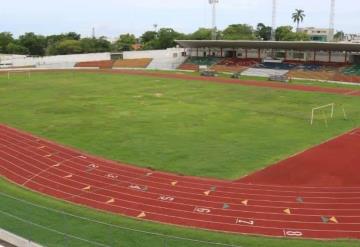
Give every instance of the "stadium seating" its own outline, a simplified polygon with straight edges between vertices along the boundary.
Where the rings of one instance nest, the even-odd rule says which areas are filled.
[[[241,73],[243,74],[241,75],[248,76],[264,77],[277,76],[283,76],[285,75],[290,71],[286,70],[273,69],[263,68],[250,68]]]
[[[335,71],[328,71],[320,70],[316,71],[310,70],[292,70],[291,72],[290,70],[289,76],[293,78],[302,78],[306,79],[323,80],[334,80],[334,76],[335,76],[337,72]]]
[[[252,66],[256,65],[259,62],[255,59],[249,59],[231,58],[226,58],[220,61],[216,64],[211,67],[213,70],[221,72],[230,72],[232,73],[241,72]]]
[[[184,63],[178,67],[178,69],[185,70],[189,70],[198,71],[200,65],[205,65],[209,67],[211,67],[223,59],[216,57],[189,57]]]
[[[199,69],[199,65],[195,64],[187,63],[185,63],[181,65],[177,68],[180,70],[185,70],[194,71],[198,71]]]
[[[92,61],[80,62],[75,64],[75,67],[82,68],[96,68],[105,69],[112,68],[114,62],[111,60],[103,60],[101,61]]]
[[[232,58],[226,58],[224,59],[217,64],[219,65],[232,66],[236,66],[249,67],[257,64],[260,62],[256,59],[250,59]]]
[[[355,83],[360,83],[360,75],[346,75],[338,73],[334,76],[334,81],[350,82]]]
[[[264,69],[282,70],[289,70],[293,69],[297,66],[296,64],[286,63],[274,63],[264,62],[266,63],[261,63],[256,65],[255,68]]]
[[[117,60],[113,65],[114,68],[147,68],[150,63],[151,63],[152,59],[150,58],[141,58],[137,59],[131,59]]]
[[[352,65],[354,66],[346,67],[343,71],[343,73],[346,75],[351,75],[360,76],[360,65]]]

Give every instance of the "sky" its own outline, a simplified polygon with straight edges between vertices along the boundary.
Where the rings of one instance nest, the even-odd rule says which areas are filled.
[[[74,31],[86,36],[91,36],[92,28],[95,28],[97,36],[106,36],[110,38],[116,37],[123,33],[133,33],[140,36],[145,30],[153,30],[154,23],[160,27],[171,27],[180,32],[189,33],[200,27],[211,27],[211,8],[207,0],[62,0],[58,1],[50,0],[0,0],[0,32],[8,31],[17,36],[25,32],[33,32],[46,35]],[[244,23],[255,25],[260,22],[271,25],[272,15],[272,0],[220,0],[217,10],[217,25],[220,30],[231,24]],[[330,0],[278,0],[278,12],[277,25],[294,25],[291,19],[291,15],[296,8],[305,10],[306,17],[301,27],[329,27]],[[336,7],[336,19],[335,26],[336,30],[342,30],[346,33],[360,33],[360,0],[337,0]]]

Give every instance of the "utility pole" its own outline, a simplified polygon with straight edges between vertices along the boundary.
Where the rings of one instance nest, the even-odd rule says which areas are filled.
[[[276,27],[277,11],[277,0],[273,0],[272,7],[272,25],[271,40],[274,41],[275,41],[275,35]]]
[[[217,38],[217,33],[216,16],[216,6],[219,2],[219,0],[209,0],[209,4],[213,5],[212,6],[212,40],[216,40]]]

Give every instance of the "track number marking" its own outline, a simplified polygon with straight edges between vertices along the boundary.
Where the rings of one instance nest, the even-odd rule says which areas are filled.
[[[207,208],[196,207],[194,210],[194,212],[202,214],[207,214],[211,213],[211,210]]]
[[[287,237],[302,237],[303,235],[303,233],[299,231],[294,231],[284,230],[284,236]]]
[[[252,220],[243,220],[238,218],[237,220],[236,218],[236,224],[244,224],[249,225],[253,225],[256,223]]]
[[[140,191],[146,191],[147,189],[147,187],[146,186],[134,185],[130,185],[129,188],[133,190]]]
[[[107,174],[106,177],[112,179],[116,179],[119,177],[117,175],[113,174]]]
[[[163,201],[172,202],[176,199],[175,198],[170,196],[161,196],[160,195],[159,200]]]

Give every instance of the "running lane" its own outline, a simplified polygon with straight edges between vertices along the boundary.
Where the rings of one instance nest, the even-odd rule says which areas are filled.
[[[107,160],[84,153],[0,124],[0,175],[15,183],[43,194],[74,203],[144,220],[225,232],[289,238],[315,238],[320,239],[355,238],[360,239],[360,189],[353,175],[357,168],[352,165],[358,161],[358,156],[353,153],[359,148],[360,134],[357,130],[298,155],[301,162],[296,162],[296,156],[275,166],[286,172],[274,172],[277,177],[269,173],[250,176],[239,181],[228,181],[182,176],[140,168]],[[299,169],[308,152],[311,154],[305,171],[311,174],[320,170],[316,164],[330,174],[334,173],[337,178],[328,180],[328,176],[309,176],[301,172],[289,173],[294,169]],[[336,152],[337,154],[327,158],[323,158]],[[318,181],[331,181],[326,183]]]

